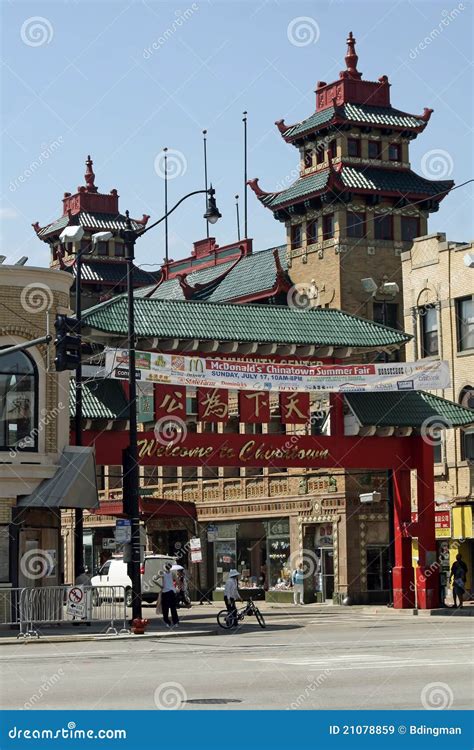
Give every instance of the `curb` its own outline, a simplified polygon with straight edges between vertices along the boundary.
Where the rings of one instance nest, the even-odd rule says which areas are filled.
[[[431,617],[470,617],[474,616],[474,607],[464,607],[461,609],[455,609],[450,607],[431,609],[427,610],[409,609],[378,608],[367,607],[362,610],[363,614],[370,614],[376,616],[386,616],[403,617],[416,616],[424,618]]]
[[[103,634],[98,634],[43,636],[39,638],[29,638],[25,639],[15,638],[6,638],[0,639],[0,646],[5,645],[21,645],[51,643],[86,642],[89,641],[99,642],[110,641],[114,642],[128,640],[137,640],[152,639],[165,640],[171,638],[196,637],[217,635],[217,629],[213,630],[185,631],[166,632],[160,633],[161,632],[146,633],[140,636],[129,633],[117,635]]]

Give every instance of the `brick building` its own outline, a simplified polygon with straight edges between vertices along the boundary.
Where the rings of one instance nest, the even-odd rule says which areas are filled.
[[[402,254],[403,283],[405,299],[404,308],[405,330],[414,336],[407,346],[407,358],[412,359],[430,358],[447,360],[451,367],[451,387],[435,394],[474,409],[474,244],[448,241],[443,233],[416,238],[410,250]],[[474,501],[474,432],[472,427],[449,430],[433,416],[432,427],[438,426],[440,432],[434,437],[435,453],[435,498],[437,514],[437,531],[438,545],[446,550],[449,545],[451,562],[459,550],[469,568],[468,588],[472,588],[472,566],[474,562],[472,509]]]
[[[0,588],[55,585],[61,582],[63,554],[61,539],[61,509],[98,505],[93,454],[89,448],[77,449],[69,447],[69,373],[55,373],[51,348],[47,344],[39,344],[26,349],[0,355]],[[15,265],[0,265],[0,350],[8,349],[45,336],[52,328],[56,314],[69,313],[70,275],[52,270]]]

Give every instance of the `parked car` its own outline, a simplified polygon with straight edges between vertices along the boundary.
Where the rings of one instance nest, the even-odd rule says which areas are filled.
[[[101,587],[119,587],[112,593],[115,599],[122,599],[124,593],[127,608],[132,605],[132,583],[128,573],[128,565],[120,554],[111,558],[103,564],[96,575],[91,578],[91,585],[97,590],[93,592],[93,604],[100,604],[102,599],[110,597],[110,592],[106,589],[101,590]],[[171,565],[175,564],[175,559],[169,556],[156,554],[145,555],[141,569],[142,601],[151,603],[157,600],[160,589],[160,581],[161,573],[167,563]]]

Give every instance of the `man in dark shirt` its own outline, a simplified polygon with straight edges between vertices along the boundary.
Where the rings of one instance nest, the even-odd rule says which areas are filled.
[[[463,608],[463,598],[465,591],[465,585],[467,577],[467,565],[462,559],[462,555],[458,554],[451,568],[450,577],[449,581],[453,580],[453,597],[454,607]],[[459,605],[457,605],[457,600],[459,600]]]

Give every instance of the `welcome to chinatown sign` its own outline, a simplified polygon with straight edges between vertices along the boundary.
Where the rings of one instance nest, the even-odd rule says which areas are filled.
[[[297,391],[302,392],[327,391],[334,392],[405,391],[442,389],[450,386],[450,375],[448,363],[443,361],[422,361],[412,362],[355,364],[295,363],[255,360],[188,356],[147,352],[136,352],[136,376],[140,382],[208,388],[289,392]],[[129,375],[127,350],[106,349],[106,372],[108,377],[127,380]]]

